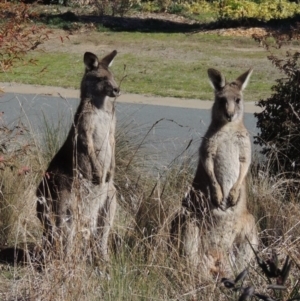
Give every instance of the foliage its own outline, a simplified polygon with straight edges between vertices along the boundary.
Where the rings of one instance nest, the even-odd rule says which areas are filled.
[[[185,10],[190,13],[195,15],[209,12],[216,13],[217,11],[216,6],[214,3],[210,3],[206,1],[201,0],[199,1],[191,1],[193,2],[188,1],[184,2],[183,7],[184,5]]]
[[[298,13],[300,13],[300,6],[296,3],[292,3],[285,0],[263,0],[259,1],[241,0],[222,0],[217,2],[219,19],[231,19],[254,18],[260,20],[267,21],[271,19],[281,19],[293,16]]]
[[[41,26],[32,25],[30,21],[30,15],[28,6],[23,3],[14,4],[14,3],[1,0],[0,5],[0,19],[5,20],[0,23],[0,71],[5,71],[12,68],[16,62],[22,60],[27,53],[35,49],[46,40],[48,39],[49,30],[47,30]]]
[[[300,166],[300,134],[299,130],[300,112],[299,97],[300,99],[300,73],[299,69],[300,63],[300,51],[287,51],[283,59],[271,53],[270,43],[275,40],[274,47],[280,47],[289,40],[300,39],[300,29],[299,27],[293,31],[289,30],[288,35],[284,33],[273,33],[263,37],[254,37],[270,51],[269,59],[275,67],[281,71],[284,76],[276,81],[276,83],[272,88],[273,94],[268,98],[264,100],[260,100],[257,105],[264,109],[261,113],[254,114],[257,118],[257,126],[261,131],[255,139],[255,143],[262,146],[262,153],[268,157],[270,171],[274,174],[282,172],[288,172],[292,176],[300,177],[298,173]]]
[[[70,11],[57,15],[51,14],[45,14],[43,13],[39,15],[38,21],[40,21],[47,25],[47,26],[56,28],[60,28],[64,30],[70,30],[70,31],[74,30],[78,30],[79,28],[85,26],[79,22],[79,18],[73,13]],[[94,25],[91,23],[89,23],[85,25],[86,27]]]
[[[231,20],[247,18],[252,18],[264,21],[267,21],[271,19],[281,19],[293,16],[300,13],[300,6],[296,3],[286,0],[231,0],[209,1],[202,0],[190,1],[182,1],[178,0],[174,1],[164,0],[157,0],[153,1],[142,1],[141,6],[143,10],[154,12],[164,12],[177,13],[187,15],[198,15],[207,13],[211,13],[213,15],[217,15],[219,20]]]
[[[123,16],[132,6],[138,2],[138,0],[116,0],[112,1],[108,0],[90,0],[90,4],[94,6],[97,13],[97,14],[101,16],[106,15],[110,15],[114,16],[118,15]]]
[[[204,0],[192,1],[182,1],[178,0],[174,1],[166,0],[157,0],[153,1],[143,1],[139,4],[143,11],[156,12],[165,12],[177,14],[201,14],[207,12],[216,12],[215,5]]]

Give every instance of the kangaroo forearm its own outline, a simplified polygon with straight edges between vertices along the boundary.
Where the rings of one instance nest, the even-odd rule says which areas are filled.
[[[210,180],[211,185],[217,189],[221,187],[220,186],[216,178],[214,171],[214,163],[212,159],[206,159],[204,163],[204,168]]]
[[[240,169],[239,176],[235,185],[234,184],[235,188],[236,189],[240,189],[241,185],[242,185],[247,174],[249,168],[250,162],[245,162],[240,165]]]
[[[100,184],[101,181],[103,176],[103,168],[100,163],[97,157],[94,146],[93,138],[90,132],[93,132],[91,127],[89,132],[85,132],[88,133],[86,137],[87,143],[87,150],[90,163],[91,164],[92,174],[93,181],[97,183],[98,184]]]
[[[103,174],[103,167],[100,163],[96,158],[93,158],[92,161],[92,167],[93,173],[97,175],[101,178],[102,178]]]
[[[112,179],[114,175],[115,166],[116,166],[115,162],[115,158],[113,155],[111,162],[110,170],[111,176]]]
[[[211,190],[211,201],[214,205],[218,207],[222,203],[223,197],[223,192],[221,187],[217,180],[214,170],[213,160],[211,158],[207,158],[209,159],[205,160],[204,168],[209,179]]]
[[[110,176],[110,180],[113,180],[114,176],[115,166],[116,168],[115,155],[115,141],[114,137],[111,137],[110,141],[111,145],[111,152],[112,152],[111,156],[110,171],[109,169]]]
[[[245,180],[246,175],[248,170],[249,164],[247,164],[247,162],[244,163],[240,165],[240,170],[239,177],[236,182],[231,189],[227,199],[230,206],[234,206],[237,202],[240,195],[242,186]]]
[[[90,149],[89,155],[89,159],[91,164],[92,170],[92,174],[93,182],[95,182],[95,184],[100,184],[102,180],[103,176],[103,167],[99,161],[94,151],[95,150]]]

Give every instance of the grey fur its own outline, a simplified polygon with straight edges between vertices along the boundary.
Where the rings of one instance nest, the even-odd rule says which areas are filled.
[[[215,69],[208,69],[208,75],[215,92],[215,99],[212,109],[212,120],[206,133],[203,138],[199,151],[199,161],[196,173],[190,190],[184,199],[182,212],[173,220],[173,233],[180,231],[182,250],[195,263],[199,263],[205,256],[210,262],[212,271],[217,261],[222,261],[223,253],[229,253],[235,262],[248,260],[254,255],[245,237],[256,247],[258,243],[257,232],[254,217],[248,212],[246,194],[246,183],[245,179],[251,162],[251,144],[248,132],[243,124],[244,107],[242,90],[246,87],[252,72],[252,68],[240,76],[235,81],[228,83],[223,75]],[[200,256],[201,250],[205,253],[204,257]]]
[[[104,259],[108,259],[107,243],[109,232],[113,222],[116,205],[116,191],[114,185],[115,157],[115,129],[116,123],[114,103],[108,99],[119,95],[119,89],[108,67],[118,52],[113,51],[100,61],[95,54],[88,52],[84,53],[84,62],[86,69],[81,84],[81,100],[74,117],[74,121],[66,140],[50,163],[44,176],[37,189],[36,194],[38,198],[37,207],[37,214],[43,225],[46,243],[51,249],[58,239],[63,242],[64,251],[68,254],[72,250],[74,237],[80,233],[87,239],[96,241],[98,250]]]

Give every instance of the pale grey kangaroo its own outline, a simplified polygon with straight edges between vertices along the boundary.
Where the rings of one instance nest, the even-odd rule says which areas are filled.
[[[64,251],[68,253],[71,249],[74,238],[80,232],[84,232],[83,236],[91,238],[96,242],[98,250],[104,259],[108,259],[107,245],[109,232],[113,222],[116,205],[116,191],[114,185],[115,155],[115,129],[116,123],[114,103],[108,97],[118,97],[120,91],[109,68],[118,51],[113,51],[100,61],[94,53],[86,52],[84,56],[85,71],[81,84],[81,100],[74,117],[74,121],[66,140],[50,163],[44,176],[37,189],[36,194],[38,198],[37,207],[37,214],[44,227],[44,237],[50,249],[59,239],[63,244]]]
[[[221,261],[224,253],[229,253],[235,262],[247,260],[252,257],[253,253],[246,237],[255,248],[258,244],[257,233],[254,217],[248,211],[247,207],[245,178],[251,161],[251,142],[243,121],[244,108],[242,92],[247,85],[251,75],[252,69],[244,73],[234,81],[229,83],[221,73],[214,69],[208,69],[208,75],[215,92],[215,99],[212,109],[212,119],[208,129],[203,138],[199,151],[199,160],[197,170],[190,190],[182,202],[183,212],[174,219],[172,227],[176,233],[180,232],[181,243],[183,251],[194,263],[199,264],[201,260],[200,257],[201,249],[210,261],[212,271]],[[180,230],[178,229],[179,223],[183,225]]]

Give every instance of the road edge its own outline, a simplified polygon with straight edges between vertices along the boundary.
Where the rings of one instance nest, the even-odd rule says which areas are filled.
[[[152,105],[165,106],[185,108],[204,109],[210,110],[213,102],[208,100],[190,99],[179,98],[171,97],[149,96],[136,94],[125,93],[120,95],[117,100],[117,102],[124,103],[141,104]],[[0,89],[5,93],[28,94],[40,95],[44,95],[56,97],[69,98],[79,98],[79,90],[76,89],[59,87],[50,86],[32,85],[16,83],[0,82]],[[255,102],[245,102],[245,112],[250,113],[261,112],[261,108],[255,105]]]

